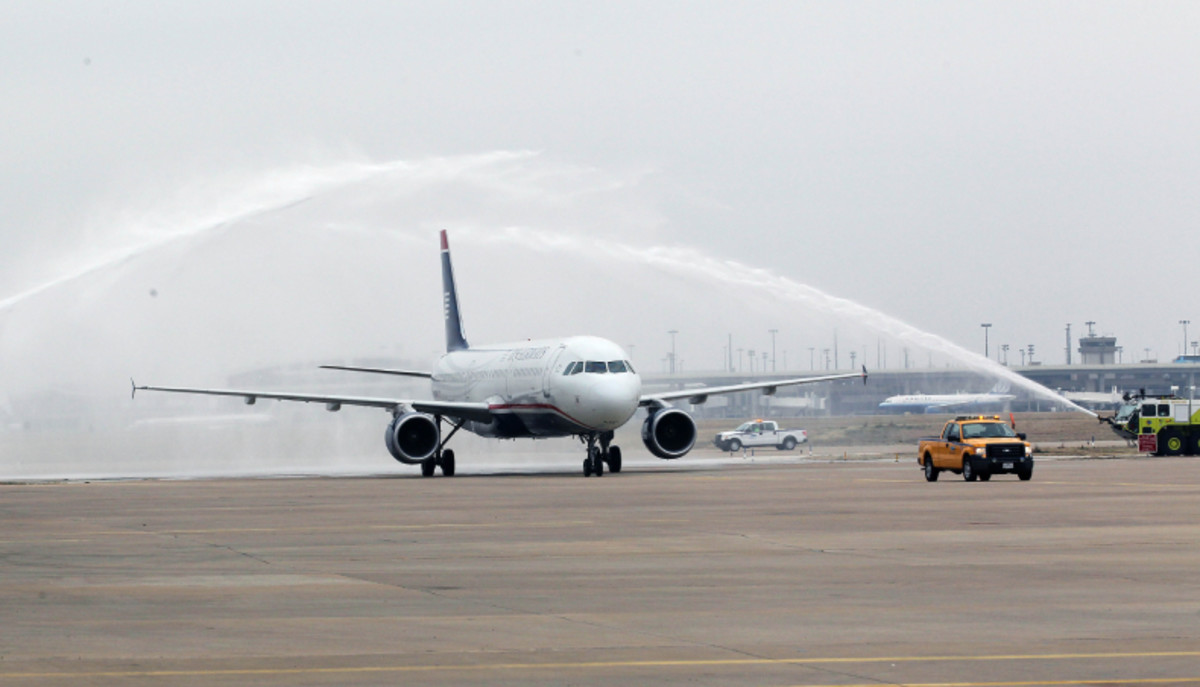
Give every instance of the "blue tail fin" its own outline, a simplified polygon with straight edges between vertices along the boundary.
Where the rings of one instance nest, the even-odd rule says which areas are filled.
[[[443,286],[443,302],[447,352],[466,349],[470,346],[465,338],[458,302],[446,231],[441,230],[441,255]]]

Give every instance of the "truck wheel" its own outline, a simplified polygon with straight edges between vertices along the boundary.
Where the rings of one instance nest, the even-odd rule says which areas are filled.
[[[728,442],[728,450],[731,452],[736,452],[741,450],[742,446],[741,442],[737,439],[733,439]]]
[[[962,462],[962,475],[965,481],[971,482],[976,481],[978,476],[974,468],[968,455],[964,454]]]
[[[985,481],[983,482],[989,481],[992,475],[989,471],[980,470],[978,473],[978,477],[980,481]]]
[[[780,450],[790,451],[795,449],[796,445],[796,441],[794,437],[788,436],[790,437],[786,437],[784,441],[780,447],[779,446]]]
[[[1167,456],[1177,456],[1183,454],[1185,441],[1181,433],[1176,430],[1170,429],[1163,429],[1159,435],[1159,441],[1161,453]]]
[[[930,455],[926,454],[923,461],[924,465],[924,473],[925,479],[929,482],[933,482],[937,481],[940,472],[938,468],[934,467],[932,459]]]
[[[1033,466],[1029,465],[1028,467],[1022,467],[1018,469],[1018,476],[1021,481],[1027,481],[1031,479],[1033,470]]]

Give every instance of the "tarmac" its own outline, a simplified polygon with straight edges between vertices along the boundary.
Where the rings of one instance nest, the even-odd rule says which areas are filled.
[[[421,477],[106,481],[0,484],[0,685],[645,685],[1200,685],[1200,458],[1040,460],[1029,483],[1008,475],[969,484],[950,474],[926,484],[911,456],[887,460],[817,461],[680,461],[628,466],[623,473],[584,480],[573,457],[562,472]]]

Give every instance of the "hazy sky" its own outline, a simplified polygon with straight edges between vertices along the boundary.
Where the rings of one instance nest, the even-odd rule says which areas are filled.
[[[714,286],[725,300],[652,264],[584,262],[585,245],[532,252],[530,243],[593,237],[636,249],[675,245],[686,261],[724,257],[865,305],[981,353],[987,321],[992,349],[1035,345],[1038,361],[1063,363],[1066,324],[1076,340],[1090,320],[1125,347],[1124,358],[1172,358],[1183,349],[1183,318],[1193,321],[1188,339],[1200,339],[1200,221],[1200,5],[1189,2],[247,2],[38,2],[0,4],[0,302],[6,374],[38,368],[23,357],[34,351],[106,368],[117,380],[147,370],[163,382],[214,382],[184,376],[206,351],[254,350],[260,358],[380,354],[384,329],[400,353],[420,358],[439,346],[436,229],[451,228],[470,337],[478,341],[585,331],[635,345],[644,367],[657,366],[677,328],[679,353],[696,367],[719,368],[729,333],[738,346],[765,350],[774,327],[793,362],[829,345],[837,328],[842,346],[877,364],[879,335],[859,322]],[[344,334],[310,350],[301,343],[340,327]],[[707,319],[675,315],[689,308],[707,309]]]

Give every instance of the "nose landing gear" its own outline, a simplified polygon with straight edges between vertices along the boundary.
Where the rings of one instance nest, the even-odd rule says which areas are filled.
[[[609,445],[613,438],[613,432],[605,432],[598,434],[594,433],[581,436],[587,445],[587,456],[583,461],[583,473],[586,478],[594,474],[598,477],[603,476],[605,463],[611,472],[620,473],[622,466],[622,459],[620,447]],[[598,440],[599,446],[596,445]]]

